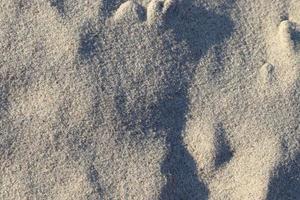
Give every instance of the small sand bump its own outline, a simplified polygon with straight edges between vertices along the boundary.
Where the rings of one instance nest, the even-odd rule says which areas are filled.
[[[280,39],[283,41],[289,41],[290,39],[291,26],[291,22],[287,20],[285,20],[281,22],[279,26],[279,31]]]
[[[164,7],[164,2],[160,0],[152,0],[149,4],[147,8],[147,21],[149,25],[155,24],[160,22],[163,15]]]
[[[128,1],[120,5],[120,6],[116,12],[113,17],[113,20],[116,22],[126,19],[130,19],[139,21],[143,21],[145,17],[145,11],[143,7],[134,1],[130,0],[132,1]]]
[[[147,10],[147,20],[149,24],[149,25],[157,23],[161,23],[161,22],[166,14],[174,9],[177,4],[177,0],[164,0],[166,1],[160,0],[152,0],[149,4]]]
[[[292,50],[296,49],[295,48],[296,39],[297,40],[299,40],[297,32],[298,32],[297,29],[298,29],[296,23],[294,23],[288,20],[285,20],[281,22],[278,29],[279,29],[278,34],[279,34],[279,38],[282,46],[287,47]]]
[[[275,34],[271,33],[269,37],[270,41],[269,56],[268,61],[272,63],[276,68],[276,78],[278,81],[276,84],[282,89],[280,90],[286,91],[290,89],[297,79],[298,69],[297,65],[299,55],[298,51],[299,45],[298,38],[300,37],[296,23],[289,20],[283,20],[279,25]],[[273,73],[268,73],[271,68],[266,65],[260,70],[260,79],[259,83],[263,83],[259,87],[263,88],[267,85],[269,85],[265,83],[274,83],[274,81],[271,81],[273,76],[267,75]]]
[[[172,11],[175,7],[177,4],[177,0],[165,0],[163,9],[163,13],[165,13],[169,11]]]
[[[259,82],[263,85],[273,84],[271,83],[276,79],[275,74],[275,68],[272,64],[268,63],[266,63],[260,68],[259,75]]]

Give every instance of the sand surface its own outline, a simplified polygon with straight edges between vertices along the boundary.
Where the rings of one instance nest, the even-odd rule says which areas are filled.
[[[300,200],[300,0],[47,0],[0,0],[0,199],[9,200]]]

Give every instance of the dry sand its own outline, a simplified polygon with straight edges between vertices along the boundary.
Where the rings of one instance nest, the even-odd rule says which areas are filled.
[[[90,0],[0,0],[0,200],[98,200],[300,200],[300,195],[300,36],[300,0]]]

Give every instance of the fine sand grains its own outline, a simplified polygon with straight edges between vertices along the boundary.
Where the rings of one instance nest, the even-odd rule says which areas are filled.
[[[99,199],[150,200],[296,200],[300,199],[299,71],[300,63],[300,4],[298,0],[238,0],[83,0],[0,0],[0,199],[14,200],[21,199],[95,200]]]

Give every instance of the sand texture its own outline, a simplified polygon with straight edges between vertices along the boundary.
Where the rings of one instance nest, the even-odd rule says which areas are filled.
[[[300,0],[0,0],[0,200],[300,200]]]

